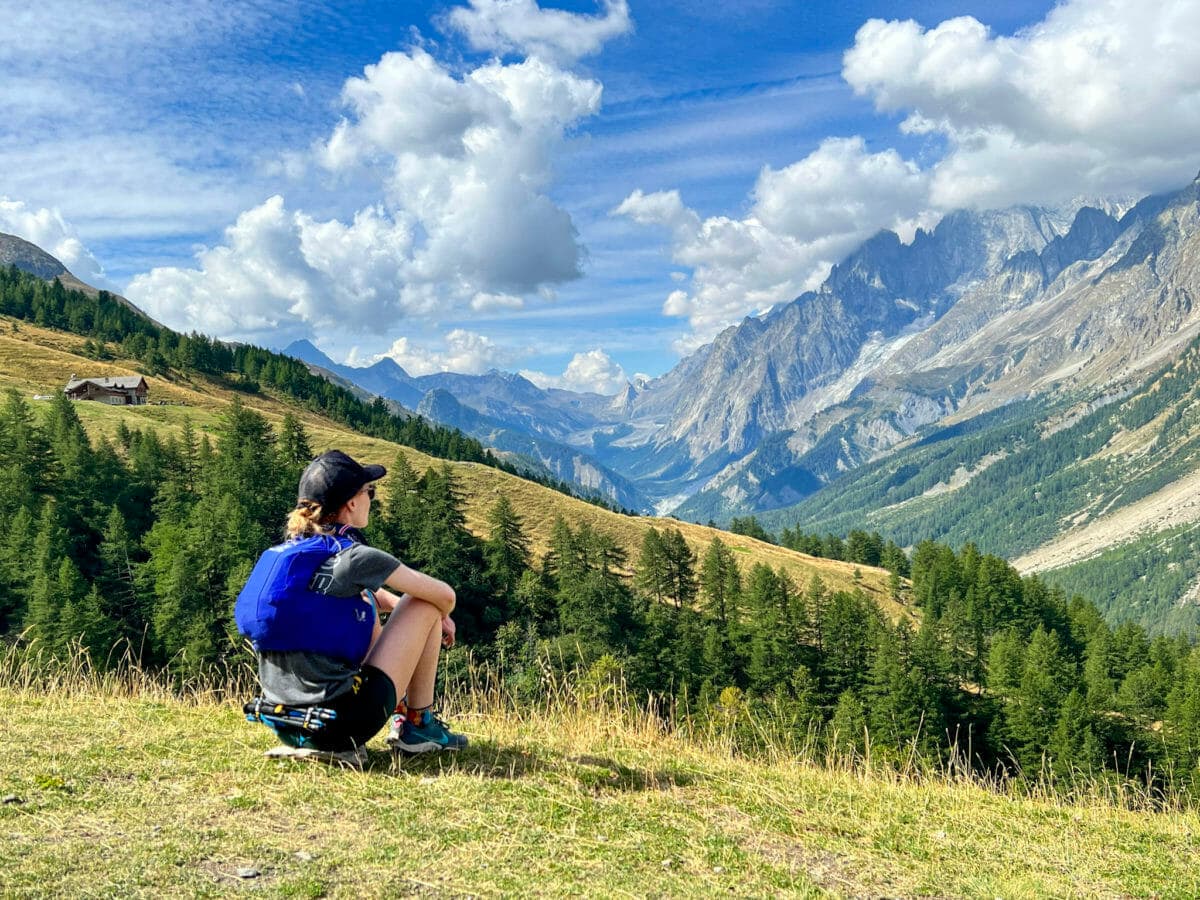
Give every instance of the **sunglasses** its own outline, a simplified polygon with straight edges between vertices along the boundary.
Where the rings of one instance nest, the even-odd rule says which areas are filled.
[[[364,491],[367,495],[369,499],[374,500],[376,495],[376,489],[374,485],[369,485],[364,488]]]

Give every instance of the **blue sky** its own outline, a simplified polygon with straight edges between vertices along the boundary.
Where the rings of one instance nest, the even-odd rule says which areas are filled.
[[[279,347],[305,336],[337,359],[365,363],[387,353],[411,371],[512,369],[548,385],[612,391],[635,373],[658,375],[725,326],[818,284],[830,265],[879,227],[910,233],[954,207],[1063,202],[1077,195],[1134,194],[1186,183],[1200,166],[1200,4],[1195,0],[1136,3],[909,3],[697,2],[465,0],[461,3],[103,2],[45,0],[36,7],[0,0],[0,170],[0,227],[41,243],[82,277],[119,289],[168,325]]]

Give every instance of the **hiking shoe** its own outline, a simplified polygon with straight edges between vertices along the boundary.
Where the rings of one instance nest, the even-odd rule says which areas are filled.
[[[395,713],[390,718],[390,722],[387,734],[385,738],[385,743],[394,749],[398,749],[401,742],[404,726],[406,722],[406,716],[399,713]]]
[[[411,755],[433,751],[455,751],[465,748],[469,742],[465,736],[451,732],[440,718],[431,710],[425,710],[404,722],[399,739],[393,746],[398,750]]]
[[[323,762],[330,764],[345,766],[356,769],[363,769],[369,758],[369,754],[365,746],[360,746],[350,750],[342,751],[321,750],[310,747],[295,747],[282,745],[270,749],[265,752],[266,757],[272,759],[296,759]]]

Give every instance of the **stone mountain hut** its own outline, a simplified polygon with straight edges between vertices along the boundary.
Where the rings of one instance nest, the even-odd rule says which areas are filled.
[[[93,400],[115,405],[140,405],[145,403],[148,393],[148,386],[144,377],[133,376],[104,377],[77,379],[73,373],[63,392],[72,400]]]

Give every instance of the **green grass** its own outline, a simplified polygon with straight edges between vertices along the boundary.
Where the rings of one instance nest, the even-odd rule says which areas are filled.
[[[53,683],[9,676],[0,690],[0,795],[19,798],[0,805],[0,895],[223,896],[245,891],[269,897],[357,897],[371,894],[659,896],[1121,896],[1192,897],[1200,895],[1200,869],[1195,864],[1200,818],[1193,812],[1134,812],[1096,793],[1079,804],[988,789],[971,779],[909,773],[830,759],[743,758],[719,734],[687,735],[613,697],[581,699],[566,691],[540,709],[512,710],[498,695],[481,691],[456,697],[447,712],[473,742],[463,754],[398,761],[377,741],[365,772],[263,758],[272,741],[264,728],[244,722],[234,703],[195,690],[180,700],[147,676],[127,681],[74,676]]]

